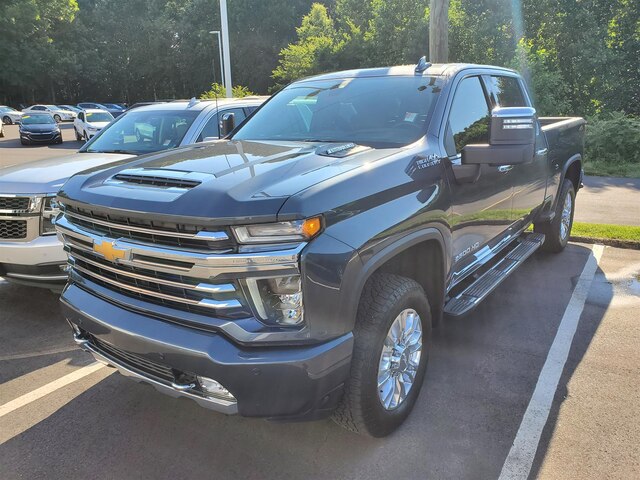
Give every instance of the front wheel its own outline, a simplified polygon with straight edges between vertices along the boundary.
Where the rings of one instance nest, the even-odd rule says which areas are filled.
[[[534,232],[545,234],[545,240],[541,248],[544,252],[559,253],[565,248],[569,240],[572,227],[575,208],[575,202],[576,192],[573,184],[570,180],[565,179],[561,189],[553,220],[549,222],[534,223]]]
[[[55,119],[56,123],[60,123],[61,122],[61,118],[60,115],[56,114],[54,116],[54,121]]]
[[[2,119],[2,121],[4,124],[11,125],[13,123],[11,118],[8,116],[4,116]]]
[[[74,129],[74,130],[76,141],[82,141],[83,139],[82,134],[81,136],[75,128]]]
[[[411,412],[420,391],[426,369],[431,337],[431,318],[429,305],[422,287],[415,281],[401,276],[377,273],[367,281],[360,301],[354,333],[354,346],[350,377],[346,382],[344,395],[332,418],[335,422],[351,431],[377,437],[387,436],[401,425]]]

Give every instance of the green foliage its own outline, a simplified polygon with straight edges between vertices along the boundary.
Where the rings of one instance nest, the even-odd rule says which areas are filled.
[[[586,170],[588,174],[593,174],[619,176],[640,176],[640,119],[619,112],[612,113],[589,118],[586,133],[585,146]]]
[[[213,83],[210,90],[202,93],[199,98],[203,100],[219,98],[226,98],[226,91],[225,87],[221,84],[217,83]],[[232,88],[232,96],[235,98],[239,98],[254,95],[247,87],[240,85],[234,85]]]

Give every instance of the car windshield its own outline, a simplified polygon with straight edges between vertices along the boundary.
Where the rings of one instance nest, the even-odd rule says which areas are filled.
[[[108,108],[119,110],[122,108],[114,104],[108,103],[104,103],[103,105]]]
[[[86,121],[91,123],[104,122],[110,122],[115,118],[107,112],[86,112]]]
[[[78,112],[79,110],[78,108],[68,105],[58,105],[59,108],[63,110],[66,110],[74,112]]]
[[[153,152],[178,147],[186,133],[193,123],[199,112],[174,110],[160,111],[156,110],[150,111],[134,110],[122,115],[113,123],[106,128],[91,142],[81,151],[92,152],[106,152],[140,154]]]
[[[406,145],[414,142],[424,135],[433,108],[441,88],[439,80],[435,77],[411,76],[384,76],[302,81],[289,86],[276,95],[259,110],[232,136],[236,140],[277,140],[335,142],[349,142],[383,148]]]
[[[1,106],[3,107],[0,107],[0,111],[3,112],[16,112],[16,110],[14,108],[5,106]]]
[[[55,120],[51,115],[47,114],[33,114],[31,115],[23,115],[21,120],[23,125],[38,124],[56,124]]]

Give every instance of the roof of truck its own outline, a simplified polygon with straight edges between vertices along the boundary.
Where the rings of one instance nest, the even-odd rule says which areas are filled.
[[[342,78],[363,77],[398,76],[411,76],[415,75],[416,64],[411,65],[403,65],[397,66],[356,69],[334,72],[308,77],[302,80],[325,80]],[[498,66],[462,63],[448,63],[444,64],[433,64],[417,75],[440,76],[451,76],[462,70],[469,69],[484,69],[501,70],[514,73],[518,73],[513,70]]]

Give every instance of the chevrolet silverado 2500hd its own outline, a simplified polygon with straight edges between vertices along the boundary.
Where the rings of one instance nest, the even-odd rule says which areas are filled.
[[[311,419],[329,415],[352,431],[384,437],[402,423],[416,402],[426,369],[433,320],[470,311],[539,247],[556,253],[566,246],[572,223],[576,192],[581,184],[584,119],[576,118],[537,118],[524,83],[516,72],[496,67],[471,65],[430,65],[423,59],[418,65],[330,73],[296,82],[282,90],[228,137],[208,145],[197,145],[142,157],[124,166],[97,169],[71,178],[58,195],[63,212],[55,224],[69,254],[71,274],[61,299],[77,343],[99,360],[170,395],[186,397],[219,412],[277,419]]]

